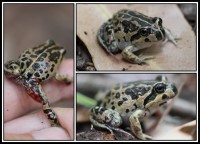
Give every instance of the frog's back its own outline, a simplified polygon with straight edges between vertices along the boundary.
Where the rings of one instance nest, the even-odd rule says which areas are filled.
[[[40,81],[44,81],[49,79],[50,78],[55,74],[57,67],[60,63],[63,57],[63,56],[66,52],[64,48],[62,47],[57,46],[54,41],[50,40],[47,41],[47,42],[38,46],[39,47],[30,48],[24,51],[19,57],[20,66],[21,70],[21,73],[25,78],[30,79],[36,79]]]
[[[110,108],[119,112],[120,114],[133,112],[134,111],[138,108],[144,108],[143,101],[144,103],[144,100],[151,91],[153,84],[155,84],[157,82],[153,80],[151,81],[142,81],[128,82],[120,84],[117,84],[104,95],[105,97],[101,100],[98,102],[98,106],[109,108]]]

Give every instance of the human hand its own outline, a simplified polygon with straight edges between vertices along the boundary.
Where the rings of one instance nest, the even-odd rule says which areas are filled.
[[[42,104],[37,102],[27,95],[24,88],[11,80],[4,77],[4,140],[73,140],[73,108],[53,108],[53,109],[57,115],[61,127],[51,127],[49,121],[45,115],[42,110]],[[73,103],[73,82],[69,85],[56,81],[54,78],[42,84],[42,86],[48,98],[50,105],[55,102],[66,101],[72,99]],[[73,77],[73,60],[63,60],[58,70],[58,74],[64,75],[68,74],[71,77]],[[38,109],[40,111],[34,111]]]

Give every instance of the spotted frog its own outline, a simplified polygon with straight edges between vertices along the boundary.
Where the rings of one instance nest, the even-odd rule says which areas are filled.
[[[158,17],[150,17],[138,12],[123,9],[114,14],[113,17],[103,24],[100,28],[97,33],[97,37],[99,42],[104,48],[109,53],[112,55],[121,52],[123,58],[127,61],[131,63],[141,64],[146,63],[145,60],[155,58],[152,56],[141,56],[143,55],[138,56],[134,54],[137,51],[151,46],[156,43],[161,42],[168,39],[168,40],[172,41],[176,46],[177,44],[169,30],[162,26],[162,19]]]
[[[68,76],[63,76],[57,73],[56,72],[57,68],[60,64],[66,52],[66,51],[63,47],[56,45],[54,41],[52,40],[45,41],[47,42],[36,47],[27,49],[20,55],[18,60],[16,61],[12,60],[7,62],[4,66],[4,72],[7,77],[14,80],[19,84],[25,87],[26,92],[30,96],[35,100],[43,105],[42,107],[43,111],[47,116],[50,121],[52,126],[59,126],[59,122],[55,113],[50,106],[46,95],[44,91],[41,86],[41,83],[53,77],[55,77],[57,80],[62,81],[68,84],[69,84],[71,80]]]
[[[129,126],[132,133],[139,139],[144,140],[151,139],[151,137],[143,133],[142,130],[139,119],[143,118],[147,114],[153,110],[157,109],[164,104],[169,100],[175,97],[178,92],[176,87],[174,83],[169,82],[165,76],[159,76],[154,80],[144,80],[132,82],[128,82],[121,84],[116,84],[113,88],[109,90],[104,93],[104,97],[98,101],[98,105],[90,109],[90,113],[89,118],[94,126],[104,128],[108,130],[114,135],[112,128],[117,128],[122,125]],[[102,97],[102,92],[101,95]]]

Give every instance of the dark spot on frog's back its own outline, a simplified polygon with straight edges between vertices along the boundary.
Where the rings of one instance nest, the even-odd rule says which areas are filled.
[[[49,74],[47,74],[46,77],[46,79],[49,78]]]
[[[118,104],[118,106],[121,106],[123,103],[123,101],[119,101]]]
[[[32,66],[33,69],[36,70],[40,68],[40,64],[38,63],[34,63]]]
[[[25,54],[31,54],[31,52],[30,51],[26,51]]]
[[[119,99],[120,97],[120,93],[118,91],[115,96],[116,99]]]
[[[37,71],[34,75],[36,77],[40,77],[40,75]]]
[[[26,61],[26,67],[29,67],[30,65],[33,61],[30,59]]]
[[[116,32],[121,31],[121,29],[119,26],[117,29],[114,29],[114,33],[118,33]]]
[[[114,110],[115,110],[115,106],[112,106],[111,109]]]
[[[37,58],[37,55],[35,55],[31,54],[30,57],[33,58]]]
[[[46,48],[47,50],[47,47],[46,47],[42,47],[44,48],[41,48],[35,51],[35,54],[38,55],[44,52]]]
[[[129,88],[125,90],[125,94],[131,96],[132,100],[138,99],[138,94],[134,91],[131,89]]]
[[[54,61],[56,64],[60,56],[60,52],[53,52],[55,53],[51,53],[48,58],[49,58],[50,61]]]
[[[31,78],[33,74],[30,72],[27,73],[27,78],[30,79]]]
[[[50,70],[52,73],[54,69],[52,66]]]
[[[123,99],[123,101],[127,101],[128,100],[125,96]]]
[[[102,115],[104,111],[108,110],[107,109],[103,107],[104,108],[101,108],[99,113]]]
[[[25,57],[20,60],[25,61],[29,58]]]
[[[24,63],[22,61],[20,64],[20,68],[23,69],[24,65]]]
[[[46,53],[42,53],[41,56],[41,57],[46,58],[47,54]]]
[[[44,73],[43,72],[43,70],[41,69],[39,69],[40,74]]]
[[[41,61],[40,62],[44,61],[44,59],[45,58],[39,57],[37,61]]]

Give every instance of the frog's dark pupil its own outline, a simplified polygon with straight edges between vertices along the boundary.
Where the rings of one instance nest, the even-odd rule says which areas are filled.
[[[143,36],[147,36],[148,34],[148,33],[147,29],[141,29],[140,34]]]
[[[157,84],[155,88],[155,91],[158,93],[163,93],[165,89],[164,85],[162,84]]]

